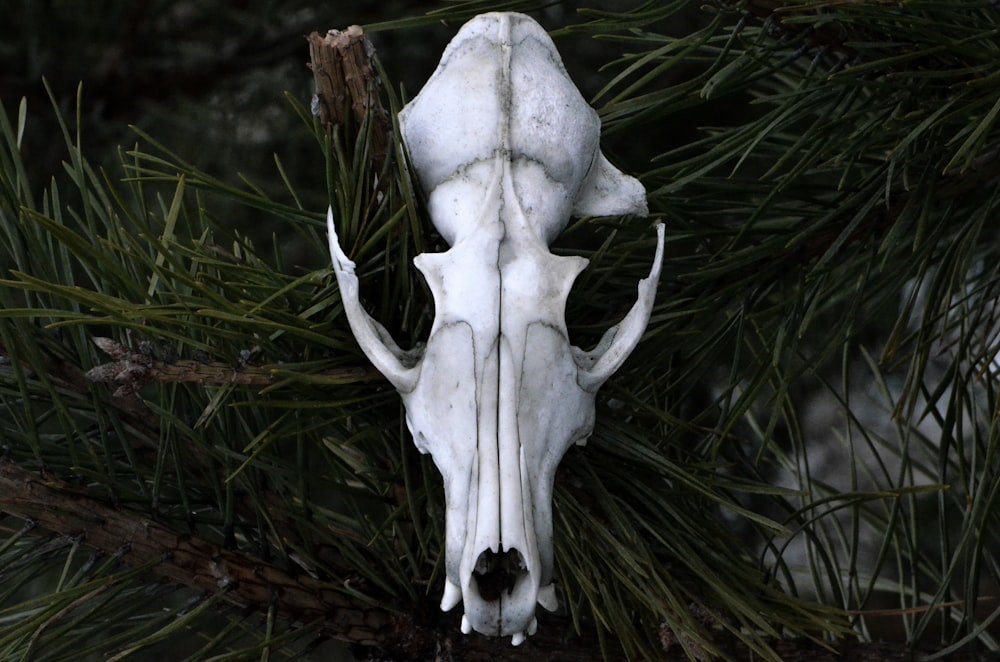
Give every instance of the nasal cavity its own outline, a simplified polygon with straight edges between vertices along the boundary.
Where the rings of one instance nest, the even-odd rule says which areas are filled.
[[[473,576],[477,584],[481,598],[489,602],[499,600],[505,592],[509,595],[513,590],[519,576],[527,573],[526,564],[522,555],[515,547],[505,551],[501,546],[498,553],[488,549],[481,553],[478,558],[473,572]]]

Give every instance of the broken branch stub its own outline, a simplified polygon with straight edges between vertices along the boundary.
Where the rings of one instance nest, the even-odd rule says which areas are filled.
[[[360,127],[367,114],[372,116],[372,156],[377,170],[384,161],[388,148],[391,122],[379,98],[379,82],[372,61],[375,50],[360,26],[354,25],[342,31],[330,30],[324,35],[314,32],[308,36],[311,62],[309,66],[313,72],[316,89],[313,112],[325,126],[341,126],[348,123],[349,113],[353,116],[354,126]]]

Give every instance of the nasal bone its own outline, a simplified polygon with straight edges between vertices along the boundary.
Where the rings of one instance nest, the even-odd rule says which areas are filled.
[[[518,446],[512,457],[503,457],[502,444],[500,454],[478,452],[474,477],[477,487],[471,507],[469,523],[475,534],[472,544],[467,546],[463,566],[462,590],[466,611],[463,621],[463,631],[474,630],[494,636],[511,635],[513,643],[522,641],[536,628],[535,607],[539,600],[539,559],[530,487],[523,449]],[[499,481],[501,472],[508,474],[512,468],[520,474],[520,479]],[[548,591],[541,596],[547,608],[554,608],[554,600],[548,599]],[[447,597],[454,599],[458,597],[446,588]]]

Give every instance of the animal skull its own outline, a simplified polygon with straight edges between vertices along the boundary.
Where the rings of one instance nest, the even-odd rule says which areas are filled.
[[[599,150],[600,121],[570,80],[549,35],[527,15],[493,12],[468,21],[447,47],[438,67],[418,96],[401,111],[399,121],[412,166],[427,197],[431,220],[451,247],[447,252],[419,255],[413,260],[432,290],[436,315],[424,350],[404,352],[360,305],[354,266],[338,244],[331,212],[328,216],[330,250],[348,321],[361,349],[399,392],[405,404],[407,425],[420,452],[431,454],[444,479],[446,506],[446,582],[441,608],[446,611],[464,601],[462,631],[511,636],[515,646],[536,630],[535,603],[553,611],[558,606],[553,585],[552,492],[556,467],[572,443],[583,444],[593,429],[596,391],[631,353],[648,323],[659,275],[663,248],[663,226],[657,226],[658,243],[650,275],[638,284],[638,300],[621,323],[609,330],[590,353],[570,345],[564,315],[568,291],[588,260],[552,255],[547,248],[573,215],[648,214],[642,184],[614,168]]]

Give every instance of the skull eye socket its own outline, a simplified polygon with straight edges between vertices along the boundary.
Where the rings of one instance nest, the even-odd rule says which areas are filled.
[[[499,553],[488,549],[482,552],[477,559],[472,575],[476,582],[481,599],[491,602],[501,599],[504,593],[511,594],[520,576],[527,574],[527,567],[524,558],[515,547],[505,551],[501,546]]]

